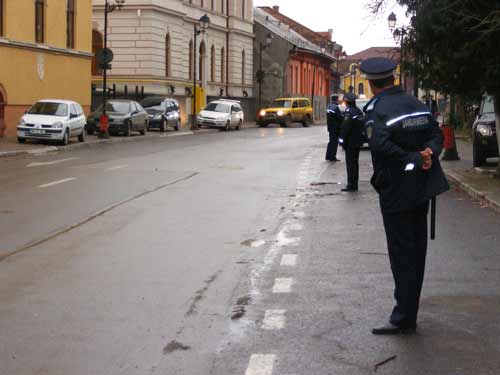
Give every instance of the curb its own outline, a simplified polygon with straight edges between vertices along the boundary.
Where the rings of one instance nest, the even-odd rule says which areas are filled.
[[[452,172],[444,172],[451,183],[457,186],[463,191],[469,195],[472,199],[484,202],[498,214],[500,214],[500,202],[495,201],[486,195],[488,194],[481,191],[464,182],[457,176]]]

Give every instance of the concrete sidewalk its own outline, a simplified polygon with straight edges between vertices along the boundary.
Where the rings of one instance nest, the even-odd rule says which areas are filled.
[[[462,160],[454,161],[442,161],[442,165],[445,172],[450,181],[461,190],[467,193],[483,207],[489,206],[498,213],[500,213],[500,179],[493,176],[497,165],[494,162],[485,167],[477,168],[473,168],[472,159],[472,145],[468,139],[457,139],[457,146],[459,155]]]
[[[79,148],[92,147],[110,143],[120,143],[160,138],[166,138],[190,135],[201,133],[214,132],[218,132],[218,129],[208,129],[205,128],[194,131],[183,129],[177,132],[169,129],[164,134],[157,131],[150,131],[144,137],[138,134],[134,134],[130,137],[120,136],[114,136],[107,139],[101,139],[94,135],[93,136],[87,135],[83,144],[72,138],[67,146],[51,144],[37,140],[31,140],[24,144],[18,143],[16,138],[0,138],[0,158],[10,157],[14,157],[22,155],[39,155],[59,151],[71,151]],[[248,122],[243,124],[243,129],[257,127],[256,123]]]

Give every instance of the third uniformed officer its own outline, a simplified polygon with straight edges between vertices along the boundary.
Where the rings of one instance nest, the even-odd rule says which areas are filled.
[[[400,86],[395,86],[393,73],[396,67],[394,61],[384,58],[371,58],[362,62],[360,69],[365,75],[375,96],[364,108],[366,116],[366,129],[372,154],[374,173],[371,183],[378,192],[386,236],[390,262],[395,284],[394,295],[396,302],[388,324],[371,330],[373,334],[389,334],[414,333],[417,326],[417,317],[425,267],[428,234],[427,229],[427,216],[430,200],[449,189],[448,184],[440,165],[438,157],[442,149],[442,133],[428,108],[414,97],[405,94]]]
[[[338,96],[333,94],[331,98],[331,102],[327,108],[327,124],[329,135],[329,141],[326,153],[325,160],[335,162],[340,161],[337,158],[337,153],[339,137],[341,122],[342,124],[342,114],[338,105]]]
[[[353,192],[358,190],[359,170],[359,156],[363,141],[364,120],[362,111],[356,106],[356,95],[349,93],[344,98],[347,106],[344,115],[344,120],[342,124],[340,137],[342,140],[342,144],[345,151],[346,158],[347,180],[347,186],[341,191]]]

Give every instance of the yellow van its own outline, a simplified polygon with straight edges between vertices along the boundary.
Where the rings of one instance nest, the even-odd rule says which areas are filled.
[[[257,124],[261,127],[265,127],[269,124],[276,123],[283,127],[287,127],[296,122],[302,123],[304,127],[306,127],[313,123],[313,109],[309,98],[279,98],[274,100],[269,108],[261,109],[257,114]]]

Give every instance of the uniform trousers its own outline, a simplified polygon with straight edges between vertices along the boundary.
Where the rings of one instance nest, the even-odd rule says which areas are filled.
[[[326,152],[325,160],[332,161],[336,159],[337,152],[338,148],[339,132],[336,130],[332,130],[330,131],[329,132],[329,141]]]
[[[395,285],[394,295],[396,303],[389,320],[393,324],[405,328],[415,328],[416,324],[423,281],[424,277],[428,235],[427,230],[427,217],[429,206],[429,201],[410,210],[394,213],[382,213],[387,240],[390,262]]]
[[[347,147],[345,150],[346,158],[347,180],[347,187],[355,189],[358,189],[359,171],[359,160],[360,148],[353,148]]]

